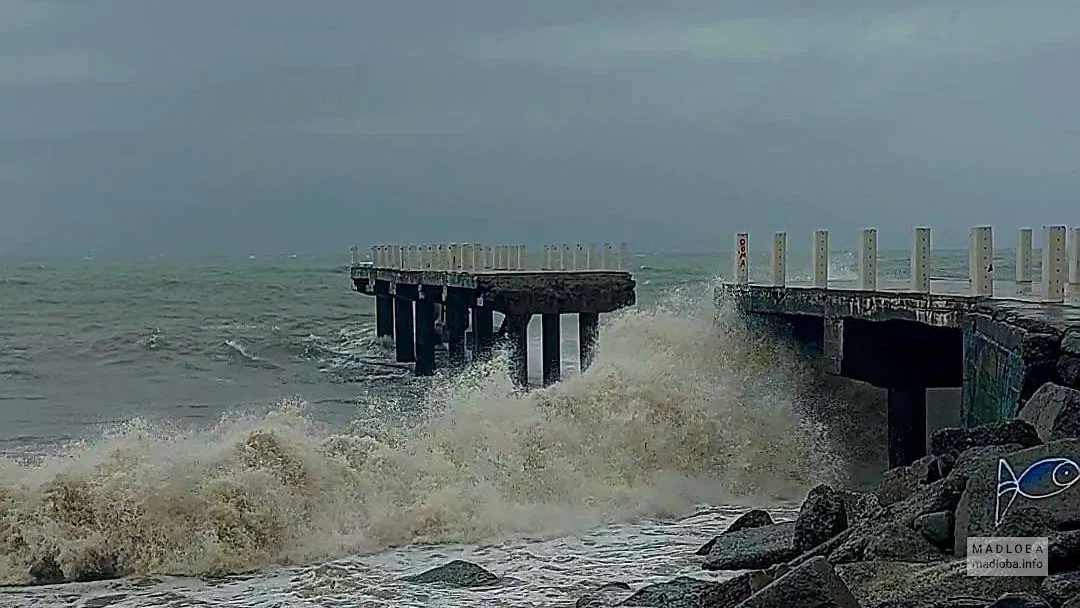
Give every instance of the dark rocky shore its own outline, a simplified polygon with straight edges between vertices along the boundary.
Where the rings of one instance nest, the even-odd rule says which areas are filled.
[[[635,590],[624,583],[612,582],[578,599],[576,608],[639,607],[666,608],[1080,608],[1080,487],[1070,487],[1077,479],[1054,479],[1060,492],[1035,501],[1019,495],[996,526],[999,461],[1003,458],[1019,476],[1034,462],[1051,457],[1080,462],[1080,391],[1047,382],[1027,402],[1015,418],[978,427],[941,429],[931,437],[930,454],[909,466],[886,471],[876,492],[857,492],[821,485],[809,492],[795,521],[775,522],[765,511],[752,511],[739,518],[723,534],[705,542],[698,552],[705,570],[732,572],[732,578],[719,582],[683,577]],[[1048,577],[968,576],[965,561],[968,537],[1048,537]],[[418,583],[440,583],[466,587],[497,585],[501,579],[477,565],[455,562],[409,579]]]

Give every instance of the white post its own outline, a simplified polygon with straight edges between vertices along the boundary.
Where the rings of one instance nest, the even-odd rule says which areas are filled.
[[[435,245],[430,244],[426,246],[426,258],[424,266],[425,270],[430,270],[435,268],[437,264],[436,255],[436,249]]]
[[[619,261],[618,270],[623,271],[629,271],[631,268],[631,260],[629,248],[627,242],[621,242],[619,246]]]
[[[404,245],[397,245],[397,258],[398,268],[407,270],[408,266],[407,247]]]
[[[473,251],[472,270],[477,271],[482,270],[484,267],[483,259],[484,251],[484,245],[481,243],[473,243]]]
[[[828,288],[828,268],[830,252],[829,231],[824,229],[815,229],[813,237],[812,257],[813,275],[813,286],[819,288]]]
[[[868,291],[876,291],[877,285],[877,233],[875,228],[864,228],[861,233],[859,241],[859,285],[861,290]]]
[[[378,266],[378,246],[372,246],[370,255],[373,266],[377,268]]]
[[[774,286],[784,286],[786,282],[786,232],[776,232],[774,236],[772,256],[771,273],[772,282]]]
[[[993,267],[993,251],[992,228],[988,226],[977,226],[971,228],[971,262],[969,269],[971,280],[971,286],[973,295],[985,297],[992,297],[994,292],[993,283],[994,272]]]
[[[605,242],[601,253],[601,269],[606,270],[611,270],[614,266],[614,254],[612,244]]]
[[[1016,272],[1016,290],[1018,294],[1030,294],[1032,290],[1032,241],[1032,228],[1019,228],[1017,236],[1017,240],[1015,256]]]
[[[1075,294],[1080,293],[1080,227],[1071,227],[1069,231],[1067,244],[1068,250],[1069,269],[1068,273],[1069,279],[1069,289],[1070,293]]]
[[[589,243],[587,249],[587,264],[586,268],[592,270],[600,268],[600,262],[599,249],[597,243]]]
[[[1066,226],[1044,226],[1043,258],[1042,269],[1044,300],[1048,302],[1062,302],[1064,298],[1066,266]]]
[[[560,247],[560,270],[572,270],[573,262],[571,246],[567,243],[563,243]]]
[[[586,250],[583,244],[579,243],[575,244],[574,263],[574,269],[577,270],[587,269],[587,257]]]
[[[524,270],[529,268],[528,252],[526,244],[518,244],[518,270]]]
[[[913,231],[913,246],[911,258],[911,267],[912,291],[920,293],[930,293],[930,287],[931,229],[928,227],[916,227]]]
[[[734,282],[741,284],[746,284],[749,282],[748,278],[748,233],[736,233],[735,238],[733,268]]]
[[[350,254],[350,266],[356,266],[358,263],[358,246],[353,246],[349,248]]]
[[[540,260],[540,264],[541,270],[548,270],[550,262],[550,246],[545,244],[543,248]]]

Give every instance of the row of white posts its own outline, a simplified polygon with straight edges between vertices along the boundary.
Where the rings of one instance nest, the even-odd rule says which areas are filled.
[[[1042,296],[1046,302],[1063,302],[1065,293],[1066,273],[1071,287],[1080,291],[1080,228],[1068,228],[1068,245],[1066,249],[1066,226],[1057,225],[1043,227]],[[973,295],[989,297],[994,296],[993,236],[991,226],[977,226],[970,229],[968,252],[969,281]],[[930,227],[915,227],[913,231],[911,266],[911,292],[930,293]],[[861,290],[872,291],[877,289],[877,231],[873,227],[861,230],[858,242],[858,285]],[[1016,249],[1016,280],[1018,293],[1032,293],[1032,228],[1019,228]],[[821,229],[814,231],[812,242],[813,287],[828,287],[828,268],[830,252],[829,231]],[[786,233],[778,232],[774,235],[771,264],[772,285],[783,286],[786,282]],[[748,284],[748,233],[742,232],[735,235],[734,278],[736,283]]]
[[[407,245],[377,245],[371,247],[370,260],[374,267],[410,270],[459,271],[522,270],[531,270],[526,247],[522,244],[494,245],[475,243],[451,243],[447,244]],[[539,270],[626,270],[631,259],[627,243],[620,243],[617,251],[610,243],[596,244],[579,244],[545,244],[539,266]],[[353,266],[359,262],[358,248],[351,249]]]

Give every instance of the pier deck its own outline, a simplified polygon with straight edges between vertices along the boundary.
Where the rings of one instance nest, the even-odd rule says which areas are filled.
[[[635,281],[625,268],[629,253],[624,244],[616,251],[610,246],[548,245],[537,262],[530,265],[524,245],[448,244],[436,245],[390,245],[373,247],[369,261],[359,261],[355,248],[349,276],[357,292],[376,296],[377,335],[394,337],[397,361],[413,364],[416,375],[432,375],[435,370],[435,346],[445,340],[451,365],[462,366],[470,354],[474,358],[488,356],[501,337],[510,341],[514,381],[522,387],[528,384],[526,329],[533,315],[542,315],[542,375],[545,386],[561,379],[560,314],[578,314],[580,361],[584,369],[593,359],[599,316],[636,303]],[[495,330],[494,313],[503,315],[502,325]]]
[[[969,427],[1014,416],[1026,400],[1046,381],[1080,389],[1080,229],[1070,229],[1067,250],[1064,225],[1044,228],[1040,282],[1032,282],[1032,241],[1030,228],[1018,230],[1015,268],[994,268],[992,230],[982,225],[971,229],[968,281],[932,280],[929,274],[929,228],[915,228],[908,278],[880,280],[877,270],[876,231],[867,228],[860,236],[859,277],[852,281],[839,281],[828,278],[828,231],[818,230],[812,239],[813,280],[789,283],[786,276],[786,234],[775,234],[769,284],[752,284],[748,279],[747,233],[737,233],[732,280],[717,287],[717,305],[733,304],[738,310],[783,331],[823,359],[827,372],[887,388],[890,466],[905,465],[925,455],[926,388],[961,388],[961,419]],[[1016,280],[1003,280],[1002,275],[1014,272]]]

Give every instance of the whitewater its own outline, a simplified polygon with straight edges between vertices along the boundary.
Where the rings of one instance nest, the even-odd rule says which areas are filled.
[[[355,401],[348,420],[321,420],[304,398],[279,398],[260,407],[228,409],[211,421],[192,425],[168,416],[130,417],[30,454],[10,453],[0,459],[0,584],[0,605],[23,606],[428,606],[567,606],[592,586],[615,581],[639,585],[685,574],[710,579],[723,574],[701,572],[692,552],[748,507],[762,507],[785,519],[815,483],[847,483],[855,453],[847,440],[855,422],[846,414],[863,395],[829,385],[793,347],[749,326],[728,308],[715,309],[709,282],[694,281],[664,289],[651,303],[604,317],[595,365],[550,387],[521,392],[511,385],[505,352],[458,375],[441,374],[417,390],[384,390]],[[456,558],[469,559],[512,581],[506,589],[463,591],[409,585],[398,579]],[[375,370],[376,383],[395,383],[385,344],[372,340],[358,360]],[[222,348],[263,369],[265,361],[233,337]],[[63,584],[27,587],[33,571],[64,579]],[[322,362],[350,357],[336,350]]]

